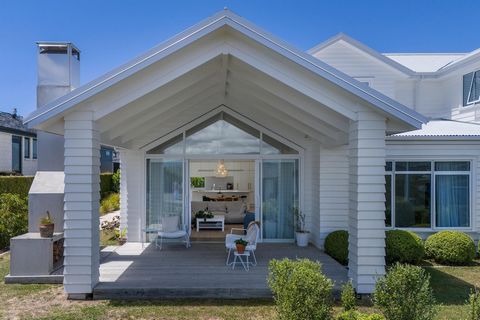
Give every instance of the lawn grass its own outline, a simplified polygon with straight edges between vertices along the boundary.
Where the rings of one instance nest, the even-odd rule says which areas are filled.
[[[2,302],[0,306],[0,319],[42,319],[63,320],[84,319],[88,320],[119,319],[153,319],[172,320],[195,319],[207,320],[228,319],[245,319],[266,320],[275,319],[276,315],[274,304],[269,300],[183,300],[161,301],[71,301],[67,300],[61,285],[5,285],[2,280],[9,271],[9,254],[0,257],[0,298]],[[467,319],[468,307],[465,302],[471,289],[480,285],[480,263],[472,266],[462,267],[424,266],[432,278],[432,286],[439,305],[439,311],[438,319],[444,320],[451,319]],[[367,303],[359,308],[362,312],[370,313],[379,312]],[[341,308],[336,305],[335,310],[336,315],[341,312]]]

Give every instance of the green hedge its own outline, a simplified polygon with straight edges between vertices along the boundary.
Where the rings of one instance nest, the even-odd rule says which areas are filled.
[[[0,195],[0,249],[2,249],[9,246],[10,238],[27,232],[28,228],[28,207],[26,198],[15,194],[4,193]]]
[[[112,181],[113,174],[111,173],[101,173],[100,176],[100,190],[102,198],[109,194],[111,192],[113,192],[113,179]]]
[[[422,239],[416,234],[410,231],[398,230],[390,230],[386,232],[386,260],[388,264],[392,264],[396,262],[405,263],[417,264],[423,259],[424,255],[424,247]]]
[[[344,265],[348,265],[348,232],[344,230],[338,230],[328,234],[325,240],[324,247],[326,253],[339,262]]]
[[[0,176],[0,194],[8,193],[15,194],[19,195],[21,197],[28,197],[29,190],[34,178],[33,176]],[[100,176],[100,188],[102,197],[114,191],[115,186],[112,173],[101,173]]]
[[[8,193],[12,194],[16,194],[23,198],[28,196],[29,189],[33,181],[33,176],[0,176],[0,194],[4,194]]]
[[[425,248],[426,256],[441,264],[454,265],[463,265],[471,263],[474,258],[475,258],[476,250],[474,242],[470,236],[465,233],[457,231],[442,231],[428,237],[425,243]]]

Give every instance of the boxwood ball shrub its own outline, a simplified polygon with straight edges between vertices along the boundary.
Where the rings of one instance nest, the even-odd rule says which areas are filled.
[[[435,306],[435,301],[430,284],[430,275],[421,267],[410,265],[397,263],[390,269],[385,277],[380,278],[377,282],[373,298],[376,307],[381,310],[386,319],[391,320],[430,320],[435,318],[437,310]]]
[[[348,265],[348,232],[344,230],[338,230],[332,232],[328,234],[325,240],[324,247],[326,253],[339,262],[344,265]]]
[[[390,230],[386,232],[386,260],[388,264],[392,264],[396,262],[404,263],[417,264],[423,259],[425,251],[422,239],[416,234],[414,232],[401,230]]]
[[[470,236],[462,232],[456,231],[442,231],[428,237],[425,243],[426,256],[441,264],[454,265],[464,265],[470,263],[475,257],[476,251],[474,242]]]
[[[307,259],[295,260],[286,259],[280,260],[273,259],[269,263],[269,272],[267,282],[274,295],[275,304],[279,319],[284,320],[307,320],[316,319],[321,320],[332,319],[332,307],[333,301],[331,292],[333,287],[333,282],[323,274],[319,263]]]

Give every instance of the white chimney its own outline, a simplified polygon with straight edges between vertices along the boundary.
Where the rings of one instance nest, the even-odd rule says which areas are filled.
[[[55,222],[55,232],[63,232],[64,168],[64,136],[37,130],[38,157],[37,164],[37,172],[29,192],[29,232],[37,232],[40,217],[44,215],[47,209],[51,213]],[[80,78],[80,51],[71,43],[47,42],[38,42],[37,70],[37,109],[67,94],[79,86]]]
[[[71,43],[49,42],[37,42],[38,49],[37,68],[38,68],[37,91],[37,108],[45,105],[68,93],[79,86],[80,82],[80,51]]]

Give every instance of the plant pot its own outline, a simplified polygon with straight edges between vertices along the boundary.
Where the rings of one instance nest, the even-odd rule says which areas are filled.
[[[51,224],[41,224],[39,228],[40,234],[41,237],[45,238],[49,238],[53,237],[54,231],[54,225],[53,223]]]
[[[296,232],[296,238],[297,246],[301,247],[305,247],[308,246],[309,238],[309,232]]]
[[[236,249],[239,254],[243,254],[245,251],[246,246],[241,244],[236,244]]]
[[[124,245],[127,241],[127,239],[125,238],[121,238],[117,239],[117,241],[120,246]]]

